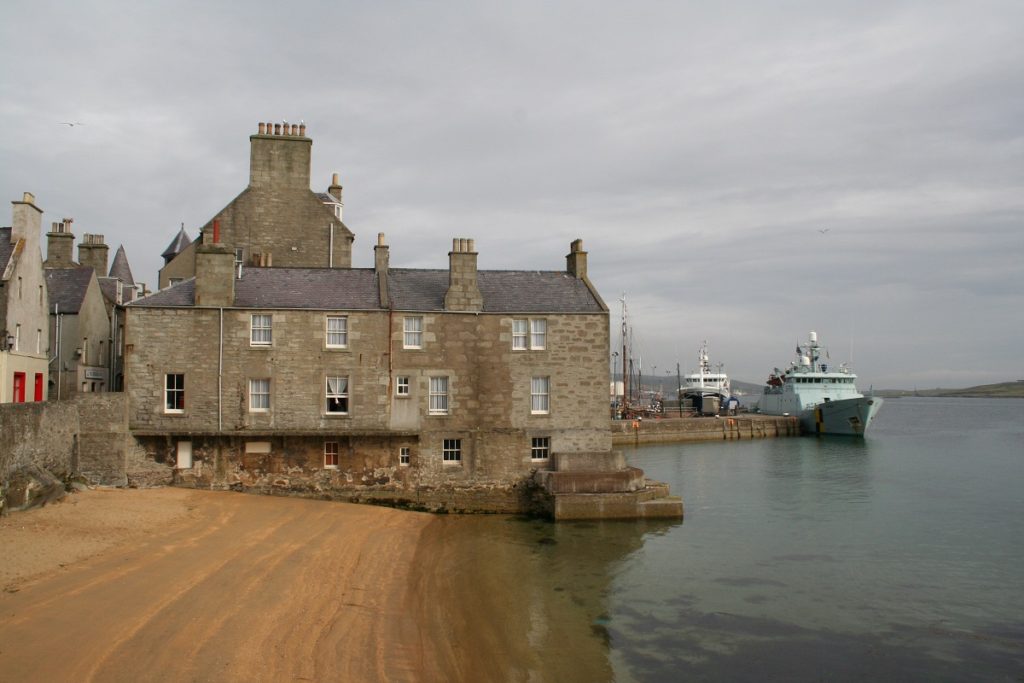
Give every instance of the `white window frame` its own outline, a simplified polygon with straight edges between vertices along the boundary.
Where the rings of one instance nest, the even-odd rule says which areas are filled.
[[[550,414],[550,377],[545,376],[531,378],[531,414],[538,415],[545,415]]]
[[[409,397],[411,394],[411,378],[408,376],[398,376],[396,379],[396,385],[395,392],[397,397]]]
[[[512,350],[529,350],[529,319],[513,319],[512,324]]]
[[[531,461],[536,462],[544,462],[550,460],[550,437],[532,437],[531,442]]]
[[[403,319],[403,349],[423,349],[423,316],[405,316]]]
[[[180,414],[184,413],[185,407],[185,373],[166,373],[164,385],[164,413],[169,414]],[[180,402],[181,408],[175,408],[169,407],[173,404],[170,401],[172,394],[176,395],[180,394]],[[180,377],[180,386],[170,387],[170,379],[173,377]],[[173,405],[179,405],[176,400]]]
[[[271,403],[271,382],[270,378],[253,378],[249,380],[249,413],[264,413],[269,412]]]
[[[346,376],[329,376],[326,378],[325,395],[325,412],[329,415],[348,415],[350,407],[349,403],[350,395],[349,378]],[[332,399],[336,399],[343,406],[343,410],[331,410],[330,408]]]
[[[340,458],[340,449],[339,442],[335,441],[324,441],[324,469],[338,469]],[[332,464],[329,460],[332,456],[334,461]]]
[[[547,323],[547,318],[514,318],[512,322],[512,351],[546,350]]]
[[[331,315],[326,317],[325,326],[325,339],[327,348],[348,348],[348,316],[339,316]],[[332,322],[335,323],[335,329],[332,329]]]
[[[428,412],[429,415],[446,415],[450,414],[449,394],[450,386],[448,376],[429,377]]]
[[[454,465],[461,464],[461,439],[444,439],[442,446],[442,462],[446,465]]]
[[[411,455],[411,447],[405,446],[401,446],[399,454],[399,465],[402,467],[407,467],[410,465]]]
[[[541,318],[537,319],[530,319],[530,350],[544,350],[546,347],[546,338],[547,330],[546,319]]]
[[[250,346],[259,347],[272,346],[272,328],[273,324],[272,320],[273,316],[269,314],[252,314],[250,322]]]

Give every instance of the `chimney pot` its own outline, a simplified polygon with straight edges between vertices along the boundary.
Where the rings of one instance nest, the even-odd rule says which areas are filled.
[[[258,124],[258,134],[262,135],[266,133],[266,125],[263,121]]]
[[[300,123],[299,128],[299,135],[305,137],[306,133],[306,126],[304,123]]]
[[[339,185],[339,174],[337,173],[333,173],[332,176],[332,185],[336,185],[335,186]]]
[[[34,205],[35,198],[33,194],[29,192],[23,192],[23,202],[25,203]]]
[[[280,135],[281,133],[281,125],[275,122],[274,127],[274,135]]]
[[[385,233],[381,232],[379,232],[377,238],[377,242],[378,246],[385,246]]]

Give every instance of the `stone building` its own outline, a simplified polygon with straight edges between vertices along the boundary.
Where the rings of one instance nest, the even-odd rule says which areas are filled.
[[[231,248],[236,263],[256,266],[350,268],[353,235],[341,220],[342,190],[336,174],[326,193],[316,194],[310,189],[311,139],[307,137],[305,125],[259,123],[257,134],[250,136],[250,170],[248,186],[201,229],[203,233],[212,232],[214,223],[219,225],[221,243]],[[188,241],[183,229],[164,253],[165,263],[159,274],[159,289],[195,276],[195,244]]]
[[[21,201],[13,201],[12,226],[0,228],[0,403],[15,402],[44,401],[47,397],[47,354],[49,346],[47,319],[47,294],[40,247],[40,238],[42,209],[36,206],[34,196],[26,191]]]
[[[134,299],[137,290],[123,246],[119,247],[109,272],[107,266],[109,248],[101,234],[85,234],[78,246],[78,262],[72,259],[73,234],[71,230],[72,218],[53,223],[47,235],[47,258],[44,264],[50,297],[48,310],[52,360],[50,367],[51,399],[69,399],[77,394],[122,390],[124,305]]]
[[[681,504],[612,452],[608,416],[608,309],[587,276],[587,255],[580,239],[572,243],[563,270],[479,270],[473,239],[453,239],[447,270],[392,268],[383,234],[378,235],[373,268],[351,268],[352,233],[340,222],[341,196],[336,177],[327,201],[308,190],[310,140],[262,125],[252,138],[250,187],[170,259],[160,276],[193,275],[126,306],[125,375],[131,432],[155,461],[175,467],[179,483],[354,500],[376,500],[434,509],[519,512],[544,510],[558,517],[682,516]]]

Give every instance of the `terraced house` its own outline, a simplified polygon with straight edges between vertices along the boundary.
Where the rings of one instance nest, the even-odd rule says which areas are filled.
[[[519,512],[544,508],[561,517],[680,516],[681,504],[612,452],[608,422],[609,311],[587,277],[587,255],[578,239],[570,245],[564,268],[548,270],[480,270],[473,239],[454,238],[447,269],[392,269],[383,233],[378,235],[373,268],[351,268],[352,233],[341,221],[341,197],[336,175],[328,194],[309,191],[310,139],[294,127],[262,125],[251,139],[250,187],[205,226],[196,242],[174,238],[188,248],[170,256],[176,282],[127,306],[125,365],[131,431],[155,461],[174,466],[179,483],[358,500],[377,500],[436,509]]]

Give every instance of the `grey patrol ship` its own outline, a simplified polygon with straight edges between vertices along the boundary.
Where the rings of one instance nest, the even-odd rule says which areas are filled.
[[[758,405],[758,412],[770,415],[797,415],[803,433],[863,436],[883,402],[881,398],[866,396],[858,392],[855,385],[856,375],[843,363],[833,370],[828,362],[821,363],[822,348],[818,343],[816,332],[811,331],[807,342],[797,345],[797,358],[784,372],[776,368],[769,377]]]

